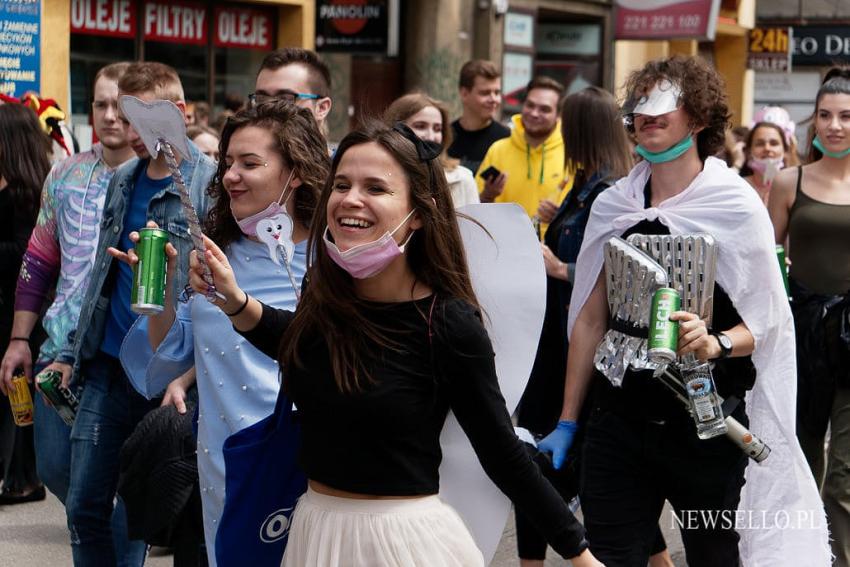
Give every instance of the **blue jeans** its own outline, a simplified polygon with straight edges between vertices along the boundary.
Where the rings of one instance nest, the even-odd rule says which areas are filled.
[[[114,544],[111,524],[119,470],[119,456],[122,445],[147,412],[156,407],[157,403],[146,400],[134,390],[124,373],[118,360],[99,352],[94,359],[83,364],[82,373],[86,381],[75,423],[71,431],[70,483],[65,504],[75,567],[119,565],[119,552],[122,565],[139,566],[144,563],[146,547],[143,541],[130,541],[123,552]],[[126,524],[120,529],[126,541]]]

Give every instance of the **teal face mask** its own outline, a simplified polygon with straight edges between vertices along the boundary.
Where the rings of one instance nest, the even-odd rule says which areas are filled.
[[[687,151],[693,146],[693,137],[690,133],[675,145],[665,150],[658,152],[652,152],[644,148],[640,145],[636,146],[635,151],[647,161],[654,164],[659,163],[663,163],[671,161],[679,157]]]
[[[823,154],[829,157],[837,159],[841,159],[845,157],[850,154],[850,148],[847,149],[841,152],[832,152],[825,149],[822,143],[816,135],[813,141],[813,146],[817,149]]]

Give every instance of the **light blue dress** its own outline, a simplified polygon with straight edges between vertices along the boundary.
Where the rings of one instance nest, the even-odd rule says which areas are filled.
[[[157,350],[152,353],[147,336],[147,317],[140,317],[125,338],[121,353],[121,361],[131,381],[139,392],[149,398],[160,396],[170,381],[192,367],[196,367],[199,400],[198,421],[198,462],[206,543],[210,564],[215,565],[215,534],[224,506],[225,469],[222,447],[228,436],[272,414],[280,387],[278,363],[260,352],[235,331],[227,316],[201,296],[195,294],[186,302],[179,303],[175,321]],[[266,245],[243,237],[229,246],[225,252],[240,287],[252,297],[270,306],[291,310],[296,308],[296,295],[284,266],[273,263]],[[306,269],[306,240],[296,245],[291,267],[299,288]]]

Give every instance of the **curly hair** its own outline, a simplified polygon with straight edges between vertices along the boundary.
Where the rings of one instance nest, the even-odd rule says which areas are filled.
[[[313,115],[309,110],[278,100],[269,100],[252,107],[241,110],[228,119],[223,129],[219,145],[220,158],[217,169],[208,189],[208,193],[214,202],[205,223],[205,233],[220,246],[223,247],[243,236],[230,209],[230,198],[222,183],[227,170],[226,156],[230,141],[235,132],[245,127],[252,126],[269,131],[275,142],[275,149],[286,165],[302,183],[294,194],[294,221],[308,228],[330,169],[330,161],[326,144]]]
[[[697,150],[701,160],[714,155],[724,147],[725,133],[729,125],[730,115],[724,81],[720,74],[701,58],[677,55],[668,58],[655,60],[648,63],[641,69],[633,72],[628,78],[624,87],[628,100],[632,101],[646,94],[662,79],[667,79],[679,86],[682,90],[681,103],[691,122],[691,127],[704,127],[697,135]],[[629,131],[634,133],[634,126],[629,124]]]

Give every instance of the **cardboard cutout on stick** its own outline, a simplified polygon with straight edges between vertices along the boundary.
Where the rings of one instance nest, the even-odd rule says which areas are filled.
[[[518,204],[469,204],[459,210],[481,224],[486,231],[469,219],[459,218],[459,224],[473,287],[482,310],[485,325],[493,345],[497,377],[509,412],[513,413],[527,384],[535,358],[545,312],[546,292],[545,269],[539,243],[529,218]],[[441,436],[443,458],[440,470],[440,495],[459,512],[469,528],[487,563],[492,559],[507,521],[511,503],[486,475],[468,439],[454,416],[449,414]]]
[[[223,295],[216,291],[211,273],[205,261],[205,251],[200,224],[189,193],[180,171],[175,151],[184,159],[190,159],[191,155],[187,141],[184,115],[172,101],[158,100],[149,103],[129,95],[123,95],[118,98],[121,111],[141,138],[152,159],[156,159],[161,151],[172,175],[174,185],[178,188],[182,207],[188,223],[190,236],[197,251],[197,258],[203,267],[208,288],[207,299],[213,302],[216,297],[224,299]]]

